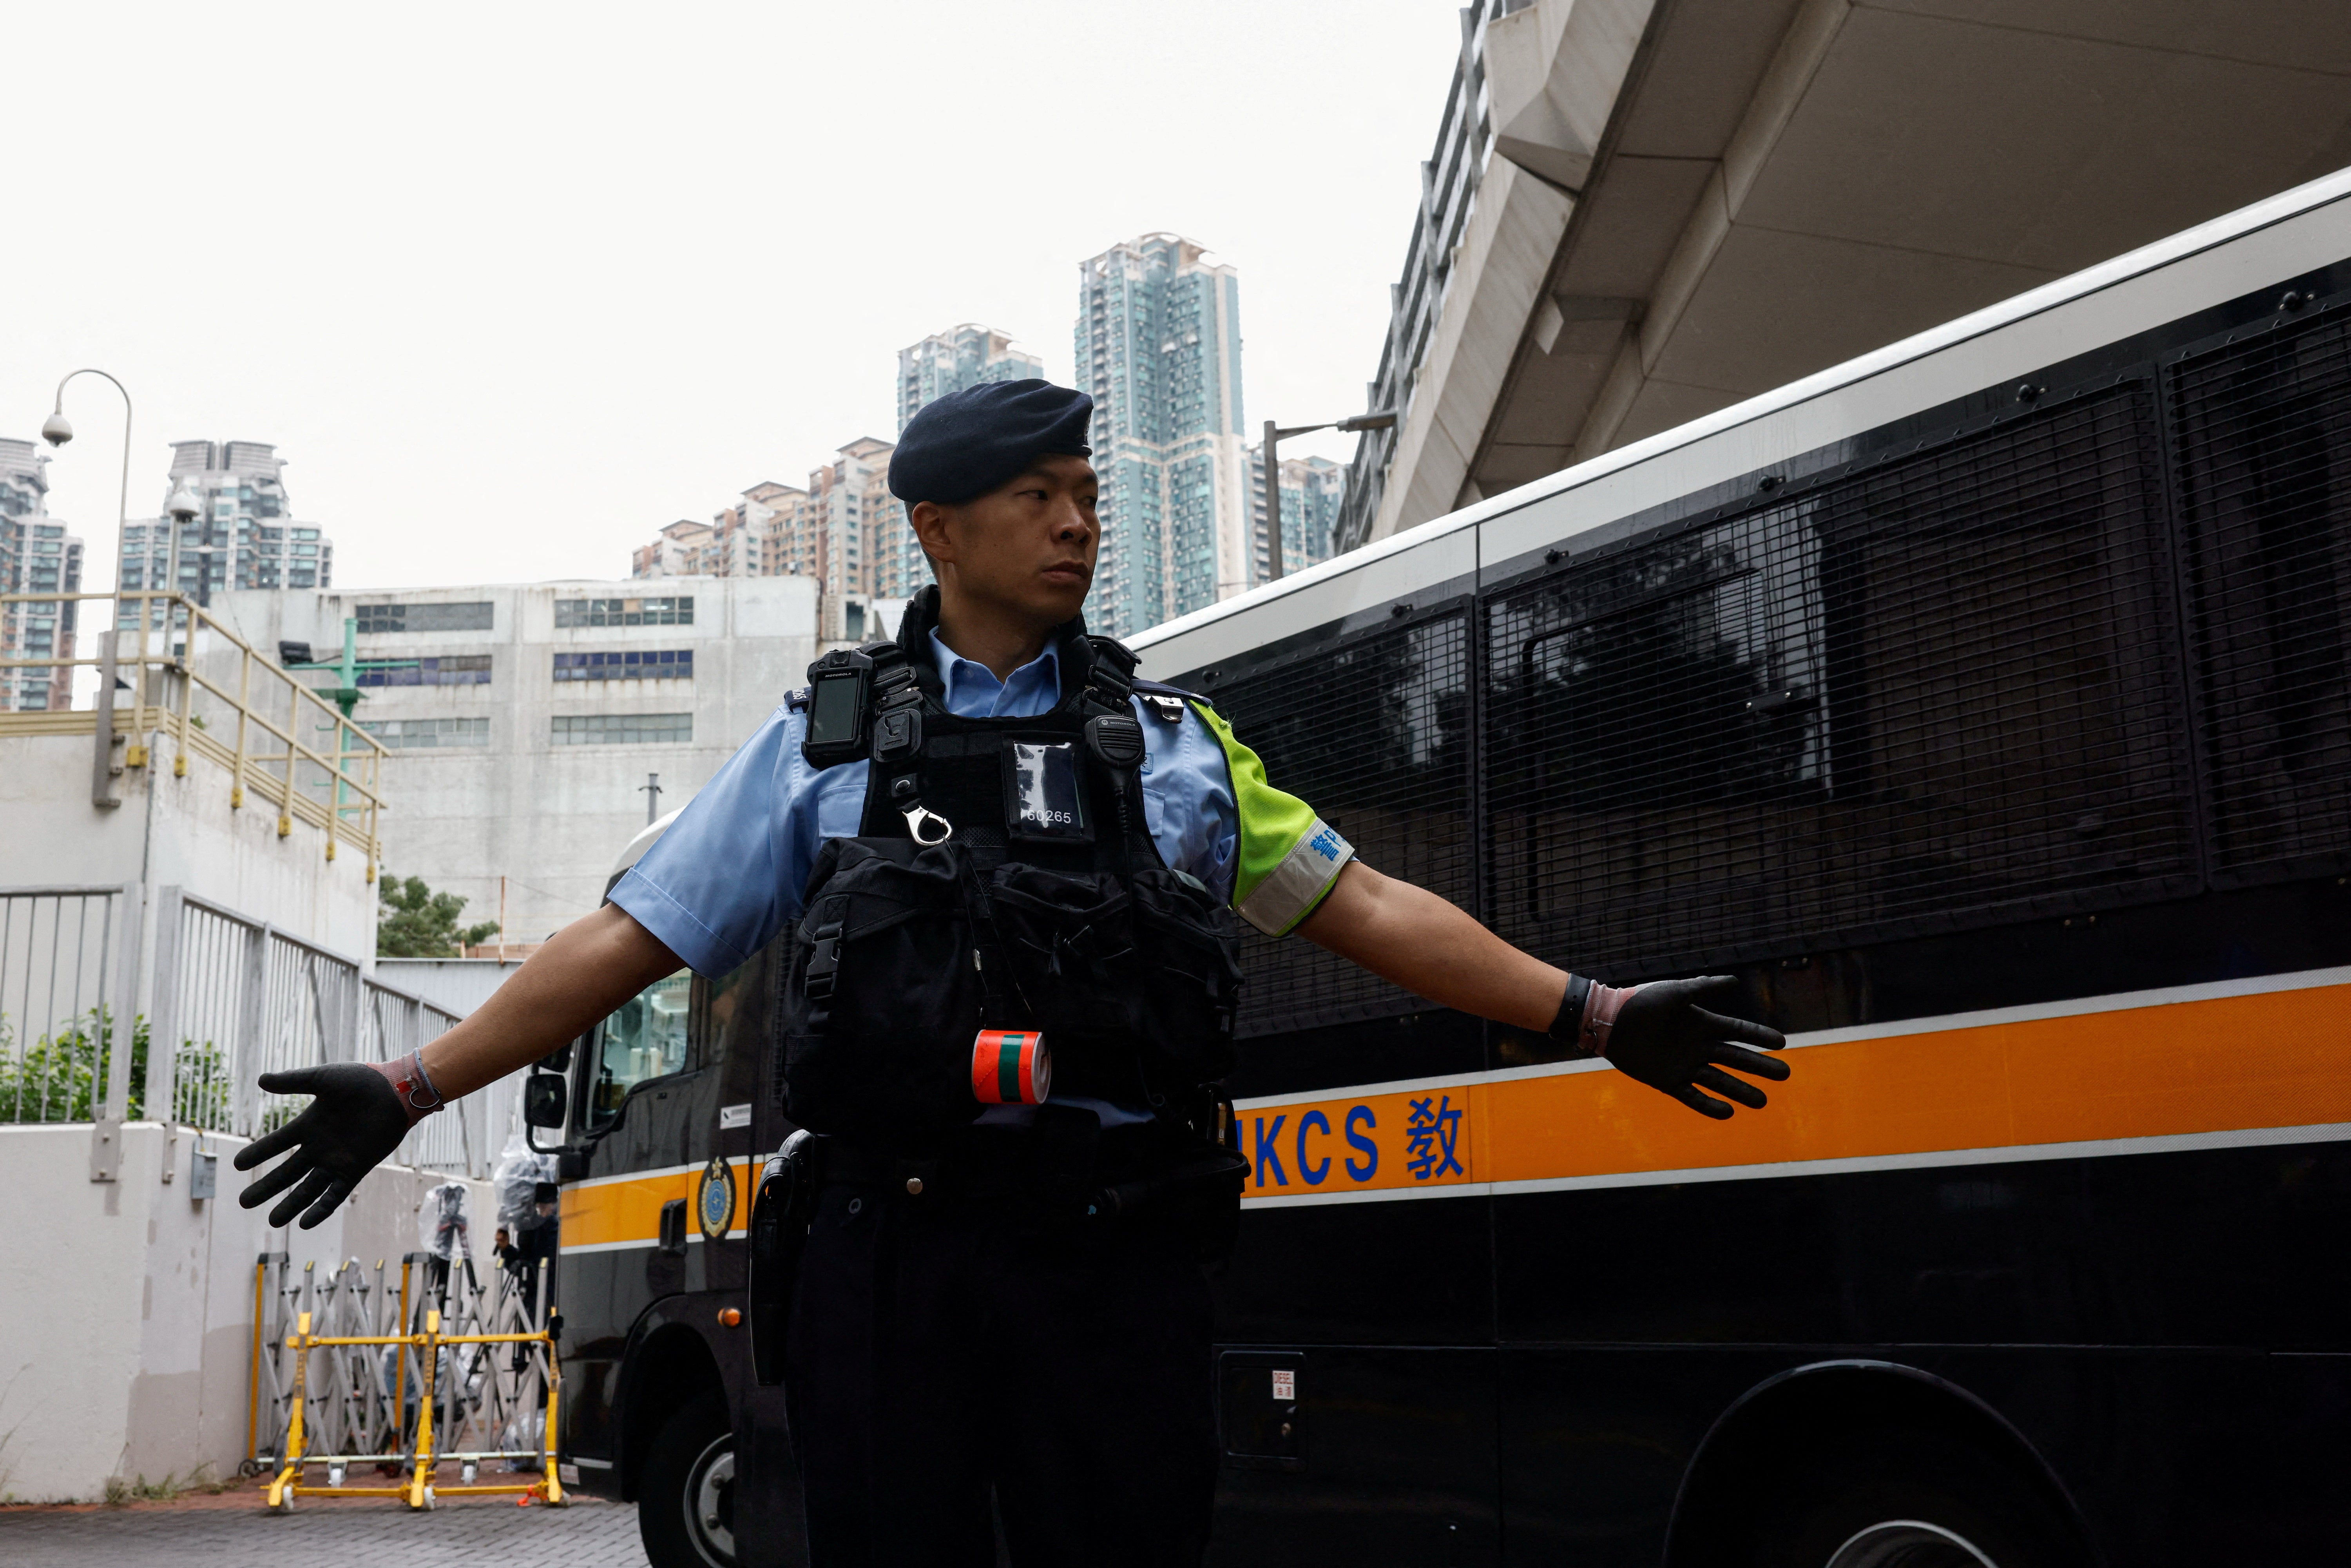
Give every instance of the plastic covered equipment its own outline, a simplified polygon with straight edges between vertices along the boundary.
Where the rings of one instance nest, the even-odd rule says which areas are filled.
[[[496,1204],[496,1223],[515,1236],[549,1221],[552,1216],[541,1213],[537,1192],[543,1184],[555,1182],[559,1174],[554,1155],[535,1153],[528,1148],[527,1133],[517,1132],[509,1138],[495,1167],[491,1178]]]
[[[464,1183],[450,1181],[429,1189],[419,1209],[419,1248],[445,1261],[470,1255],[466,1210],[466,1188]]]

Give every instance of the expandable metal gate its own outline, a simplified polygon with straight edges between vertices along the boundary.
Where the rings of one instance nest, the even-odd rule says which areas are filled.
[[[494,1300],[465,1258],[439,1270],[434,1254],[413,1251],[402,1259],[395,1281],[387,1281],[382,1260],[367,1270],[353,1258],[320,1281],[310,1263],[293,1280],[286,1253],[271,1251],[256,1259],[246,1472],[275,1469],[266,1499],[272,1511],[290,1511],[297,1496],[399,1497],[413,1509],[430,1509],[439,1495],[514,1494],[559,1506],[565,1503],[555,1455],[559,1376],[554,1344],[561,1322],[548,1312],[546,1272],[539,1275],[536,1301],[525,1302],[517,1275],[499,1270]],[[476,1480],[484,1461],[508,1461],[536,1479],[498,1484]],[[350,1467],[371,1465],[404,1479],[395,1485],[346,1485]],[[460,1466],[460,1485],[437,1486],[436,1468],[453,1460]],[[307,1467],[326,1465],[326,1485],[305,1482]],[[265,1408],[274,1440],[270,1452],[260,1448]],[[313,1375],[313,1354],[324,1356],[323,1374]],[[516,1347],[508,1357],[491,1353],[498,1344]],[[387,1305],[395,1306],[389,1333],[383,1321]]]

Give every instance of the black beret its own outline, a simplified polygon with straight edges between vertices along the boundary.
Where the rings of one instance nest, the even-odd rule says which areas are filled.
[[[1033,378],[976,386],[943,396],[922,407],[905,425],[891,459],[888,479],[890,491],[909,506],[924,500],[953,506],[981,496],[1018,476],[1040,456],[1049,455],[1091,455],[1087,439],[1093,401],[1085,393]]]

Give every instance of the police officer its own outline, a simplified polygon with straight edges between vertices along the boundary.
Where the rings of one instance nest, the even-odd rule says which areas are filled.
[[[813,1560],[821,1564],[961,1564],[993,1561],[993,1509],[1018,1563],[1196,1563],[1207,1543],[1215,1469],[1208,1299],[1199,1265],[1237,1203],[1238,1161],[1218,1161],[1216,1078],[1229,1065],[1235,914],[1269,936],[1300,935],[1434,1002],[1555,1036],[1713,1118],[1766,1103],[1750,1078],[1786,1079],[1778,1033],[1705,1009],[1736,989],[1721,977],[1610,988],[1511,948],[1452,904],[1364,864],[1307,804],[1283,792],[1206,701],[1134,679],[1132,655],[1081,626],[1101,532],[1085,394],[1031,380],[975,388],[930,403],[905,427],[889,475],[937,580],[914,601],[896,641],[828,659],[705,787],[596,912],[560,932],[475,1014],[408,1059],[265,1075],[265,1090],[316,1096],[292,1123],[239,1153],[241,1170],[291,1151],[241,1197],[248,1207],[282,1194],[270,1223],[319,1224],[423,1114],[547,1054],[680,963],[716,977],[793,929],[779,1053],[794,1118],[826,1134],[793,1310],[786,1377]]]

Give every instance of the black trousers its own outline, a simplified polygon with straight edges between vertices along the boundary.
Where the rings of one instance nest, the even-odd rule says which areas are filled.
[[[1136,1225],[1096,1232],[1073,1220],[1049,1218],[1020,1193],[936,1180],[914,1197],[901,1184],[833,1182],[822,1188],[800,1264],[787,1354],[787,1405],[801,1470],[811,1562],[819,1568],[984,1568],[997,1561],[990,1491],[1015,1564],[1026,1568],[1106,1564],[1196,1568],[1207,1545],[1216,1474],[1208,1289],[1188,1242],[1170,1231]]]

